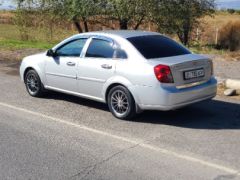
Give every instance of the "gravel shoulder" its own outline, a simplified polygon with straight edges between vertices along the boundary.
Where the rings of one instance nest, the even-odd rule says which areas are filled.
[[[30,48],[26,49],[13,50],[7,49],[0,49],[0,61],[21,61],[22,59],[23,58],[27,56],[42,52],[44,52],[44,50],[38,49],[33,49]]]
[[[214,56],[213,58],[214,68],[214,72],[216,76],[225,79],[239,79],[240,81],[240,61],[235,60],[227,60],[220,56]]]

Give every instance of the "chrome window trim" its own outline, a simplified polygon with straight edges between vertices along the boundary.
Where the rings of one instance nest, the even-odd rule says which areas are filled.
[[[112,57],[113,58],[108,58],[92,57],[86,57],[87,50],[88,50],[91,43],[94,39],[105,41],[109,42],[110,44],[111,42],[111,46],[114,50],[114,46],[115,42],[113,39],[107,37],[94,35],[95,36],[90,37],[89,40],[88,44],[84,44],[87,45],[86,49],[83,50],[85,50],[83,55],[81,57],[85,59],[101,59],[110,60],[114,58]]]
[[[123,50],[127,56],[127,58],[117,58],[111,57],[113,58],[108,58],[92,57],[86,57],[86,54],[89,47],[93,39],[96,39],[105,41],[110,42],[112,47],[114,50],[118,48],[122,49],[121,48],[120,45],[116,41],[111,38],[103,36],[94,35],[90,37],[89,38],[87,42],[86,42],[85,46],[82,51],[82,53],[80,57],[86,59],[98,59],[113,60],[127,60],[128,58],[127,52],[124,50]]]
[[[89,38],[85,37],[80,37],[72,39],[71,39],[61,44],[55,48],[54,49],[55,52],[58,52],[56,51],[65,46],[66,46],[66,45],[71,43],[72,42],[84,39],[86,39],[86,41],[84,45],[81,54],[80,52],[80,56],[58,56],[61,57],[73,57],[78,58],[76,57],[81,57],[81,55],[86,44]]]

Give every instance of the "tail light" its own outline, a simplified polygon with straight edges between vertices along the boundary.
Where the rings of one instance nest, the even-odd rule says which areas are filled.
[[[158,65],[154,67],[154,71],[157,79],[162,83],[174,83],[173,77],[171,71],[170,67],[165,65]]]

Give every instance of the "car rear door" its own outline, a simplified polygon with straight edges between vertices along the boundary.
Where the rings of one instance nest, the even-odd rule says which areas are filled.
[[[88,44],[89,43],[88,47],[85,51],[84,57],[79,61],[77,74],[78,84],[78,89],[79,93],[87,96],[91,98],[102,100],[104,98],[102,92],[103,87],[106,81],[114,75],[115,71],[115,66],[116,62],[113,58],[114,52],[114,42],[110,39],[105,38],[101,37],[93,37],[89,40]]]
[[[80,55],[85,44],[87,40],[87,38],[82,38],[80,39],[76,39],[66,43],[58,48],[55,52],[56,56],[57,57],[49,57],[46,61],[45,71],[46,77],[46,83],[49,88],[57,89],[60,90],[64,90],[72,92],[77,92],[77,65],[80,59]]]

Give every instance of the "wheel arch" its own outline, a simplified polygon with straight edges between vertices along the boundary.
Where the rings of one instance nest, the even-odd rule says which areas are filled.
[[[117,86],[122,86],[128,89],[126,86],[120,83],[112,83],[114,84],[110,84],[107,88],[105,94],[105,98],[104,96],[106,103],[107,101],[108,95],[111,89]],[[131,92],[131,94],[132,94],[132,93]]]
[[[29,66],[25,68],[23,74],[23,79],[25,83],[25,78],[28,71],[32,70],[36,71],[42,83],[44,82],[44,80],[43,75],[39,69],[32,66]]]
[[[140,110],[138,103],[139,105],[139,99],[137,94],[135,93],[134,92],[134,87],[131,82],[124,78],[125,79],[121,78],[117,77],[119,78],[117,78],[113,81],[110,82],[106,84],[105,85],[103,93],[105,102],[107,103],[107,98],[110,91],[113,87],[119,86],[119,85],[124,87],[129,91],[133,98],[135,103],[137,112],[141,113],[141,108]]]
[[[31,67],[27,67],[24,71],[23,76],[24,83],[25,81],[26,75],[28,71],[33,70],[37,71],[35,69]]]

